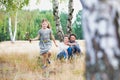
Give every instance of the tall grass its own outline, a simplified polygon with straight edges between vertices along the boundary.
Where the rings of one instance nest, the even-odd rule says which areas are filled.
[[[27,55],[29,54],[1,54],[0,57],[0,80],[40,80],[48,78],[51,80],[84,80],[85,64],[84,66],[85,61],[84,63],[84,58],[85,54],[84,56],[83,54],[81,58],[76,60],[71,63],[69,61],[67,62],[64,61],[60,62],[56,60],[55,59],[55,55],[52,56],[52,61],[51,59],[52,63],[51,66],[45,70],[41,69],[41,58],[40,56],[36,56],[31,58]]]
[[[39,47],[37,46],[38,42],[32,42],[31,44],[28,42],[23,41],[19,41],[14,44],[9,43],[11,42],[6,42],[0,43],[0,50],[1,48],[0,55],[0,80],[85,80],[85,75],[84,77],[85,69],[85,46],[84,41],[82,41],[80,42],[81,48],[84,54],[80,57],[79,57],[75,60],[71,61],[73,62],[67,61],[67,62],[63,60],[64,61],[57,61],[56,58],[57,51],[55,46],[53,45],[52,49],[51,64],[47,67],[49,68],[43,69],[45,70],[41,69],[42,61],[41,55],[40,57],[39,55]]]
[[[13,80],[16,74],[27,73],[32,72],[33,73],[37,71],[39,74],[41,72],[40,63],[41,63],[39,59],[38,61],[38,56],[31,58],[26,54],[1,54],[0,57],[0,80]],[[6,75],[7,73],[7,77]]]

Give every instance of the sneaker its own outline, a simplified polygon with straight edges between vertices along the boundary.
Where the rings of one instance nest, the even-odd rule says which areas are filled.
[[[43,69],[47,68],[47,66],[43,65],[42,68]]]
[[[47,59],[48,64],[50,64],[51,63],[49,59]]]

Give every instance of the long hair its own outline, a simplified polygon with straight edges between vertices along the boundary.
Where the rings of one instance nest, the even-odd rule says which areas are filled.
[[[43,22],[47,22],[48,24],[47,28],[51,29],[49,28],[51,28],[50,22],[46,19],[43,19],[41,23],[41,27]]]

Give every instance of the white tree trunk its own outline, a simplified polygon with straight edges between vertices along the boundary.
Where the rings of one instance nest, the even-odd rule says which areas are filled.
[[[12,42],[16,42],[15,41],[17,30],[17,13],[16,11],[15,18],[15,22],[14,29],[14,33],[12,30],[12,23],[11,25],[12,21],[11,23],[11,18],[10,15],[8,19],[9,31],[10,35],[10,39]]]
[[[13,36],[11,26],[12,28],[11,21],[11,17],[9,15],[8,22],[9,27],[8,25],[9,28],[10,38],[11,42],[13,40]]]
[[[83,6],[82,20],[82,24],[83,26],[87,49],[86,58],[86,80],[120,80],[120,1],[118,0],[81,0],[81,2]]]
[[[18,24],[17,17],[17,13],[16,11],[15,18],[15,25],[13,38],[13,43],[16,39],[17,29],[17,22]]]

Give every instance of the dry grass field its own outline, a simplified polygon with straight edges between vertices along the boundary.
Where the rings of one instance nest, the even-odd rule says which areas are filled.
[[[85,44],[84,40],[80,40],[78,41],[81,47],[82,53],[83,51],[83,55],[79,56],[77,56],[75,60],[71,61],[57,61],[56,59],[57,51],[57,47],[53,46],[55,45],[53,43],[52,52],[51,63],[45,70],[41,69],[41,58],[39,54],[39,47],[38,43],[40,43],[37,41],[30,43],[27,41],[16,41],[15,43],[11,43],[10,41],[1,42],[0,45],[0,80],[85,80],[85,75],[84,77],[85,69]]]

